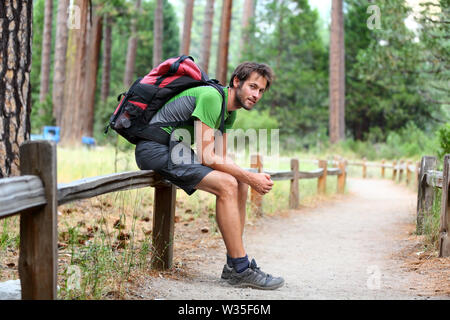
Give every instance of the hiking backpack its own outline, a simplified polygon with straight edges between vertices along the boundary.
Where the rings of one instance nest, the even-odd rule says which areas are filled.
[[[174,96],[184,90],[198,86],[208,85],[217,89],[222,97],[222,107],[220,129],[223,134],[224,128],[225,99],[223,90],[216,79],[209,79],[207,75],[203,72],[190,56],[182,55],[182,56],[171,58],[163,62],[152,70],[143,78],[137,79],[132,85],[127,92],[121,93],[118,97],[119,104],[110,118],[109,123],[105,130],[105,135],[110,127],[130,142],[130,143],[135,144],[142,139],[159,141],[155,137],[155,127],[168,126],[176,127],[194,122],[191,118],[189,121],[157,123],[149,125],[150,121],[160,108]]]

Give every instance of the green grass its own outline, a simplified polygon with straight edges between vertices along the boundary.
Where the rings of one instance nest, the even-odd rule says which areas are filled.
[[[425,236],[425,248],[434,251],[439,249],[440,227],[441,204],[442,190],[443,189],[435,188],[432,210],[429,213],[424,215],[423,226],[423,233]]]

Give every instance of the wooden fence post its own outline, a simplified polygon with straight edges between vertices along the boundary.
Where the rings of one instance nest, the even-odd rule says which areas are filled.
[[[411,172],[412,172],[409,167],[411,166],[412,162],[410,161],[409,160],[406,164],[406,184],[409,185],[411,181]]]
[[[384,178],[385,178],[385,169],[384,164],[385,166],[385,161],[384,158],[381,162],[381,177]]]
[[[416,185],[417,189],[419,185],[420,169],[420,162],[418,162],[420,161],[416,162],[416,166],[415,170],[416,168],[415,174],[416,172],[415,177]]]
[[[323,173],[318,179],[318,193],[321,194],[325,194],[326,192],[326,187],[327,169],[327,161],[325,160],[319,160],[318,163],[319,168],[323,168]]]
[[[442,189],[441,208],[440,232],[439,251],[439,257],[450,257],[450,238],[449,234],[450,228],[450,154],[446,154],[444,158],[443,181]]]
[[[156,186],[154,193],[154,207],[153,228],[153,232],[152,236],[153,240],[154,253],[152,261],[152,267],[159,270],[168,269],[172,267],[173,255],[173,246],[174,224],[175,215],[176,193],[176,188],[173,184],[169,186]]]
[[[416,234],[423,234],[423,225],[424,219],[432,209],[433,199],[434,195],[434,191],[433,187],[427,185],[425,174],[426,174],[427,170],[435,170],[437,163],[437,158],[430,156],[424,156],[421,161],[418,191],[417,210],[417,215]]]
[[[298,159],[291,159],[291,170],[293,173],[293,179],[291,179],[290,184],[290,188],[289,205],[290,209],[297,209],[299,205],[299,163]]]
[[[252,188],[251,189],[251,202],[252,210],[256,215],[257,216],[261,216],[263,215],[262,204],[263,197],[256,191]],[[263,160],[261,155],[252,155],[251,158],[251,168],[255,168],[259,173],[263,172]]]
[[[400,160],[399,165],[399,181],[401,184],[403,177],[403,170],[404,172],[403,167],[404,161],[402,160]]]
[[[364,156],[363,160],[362,169],[362,175],[364,179],[367,177],[367,166],[366,161],[367,163],[367,160]]]
[[[41,207],[29,210],[20,214],[20,242],[19,273],[21,285],[22,300],[55,300],[57,296],[57,191],[56,145],[52,142],[46,141],[26,141],[20,147],[20,165],[21,175],[35,175],[40,177],[44,186],[47,204]]]
[[[337,188],[337,192],[341,194],[342,194],[345,192],[346,174],[346,162],[344,161],[340,161],[338,165],[338,167],[341,171],[341,174],[338,175]]]
[[[397,161],[394,160],[393,163],[393,167],[392,180],[395,181],[396,181],[397,171]]]

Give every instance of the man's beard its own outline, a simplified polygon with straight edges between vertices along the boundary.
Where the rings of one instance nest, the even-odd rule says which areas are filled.
[[[234,104],[245,109],[246,110],[250,111],[251,109],[250,107],[246,106],[241,96],[241,91],[242,93],[241,87],[238,87],[236,91],[235,99]]]

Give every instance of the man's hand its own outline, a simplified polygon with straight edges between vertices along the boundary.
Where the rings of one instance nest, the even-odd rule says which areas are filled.
[[[221,171],[229,174],[236,178],[236,179],[249,185],[260,194],[263,195],[267,193],[272,189],[273,183],[269,174],[263,173],[257,173],[249,172],[236,165],[232,159],[226,157],[226,134],[222,142],[222,148],[219,147],[217,151],[223,151],[216,154],[214,130],[201,121],[195,121],[197,152],[197,154],[203,165],[208,166],[215,170]]]
[[[267,193],[271,190],[273,186],[273,182],[271,179],[269,174],[263,173],[254,173],[252,177],[251,176],[250,186],[260,194],[263,195]]]

